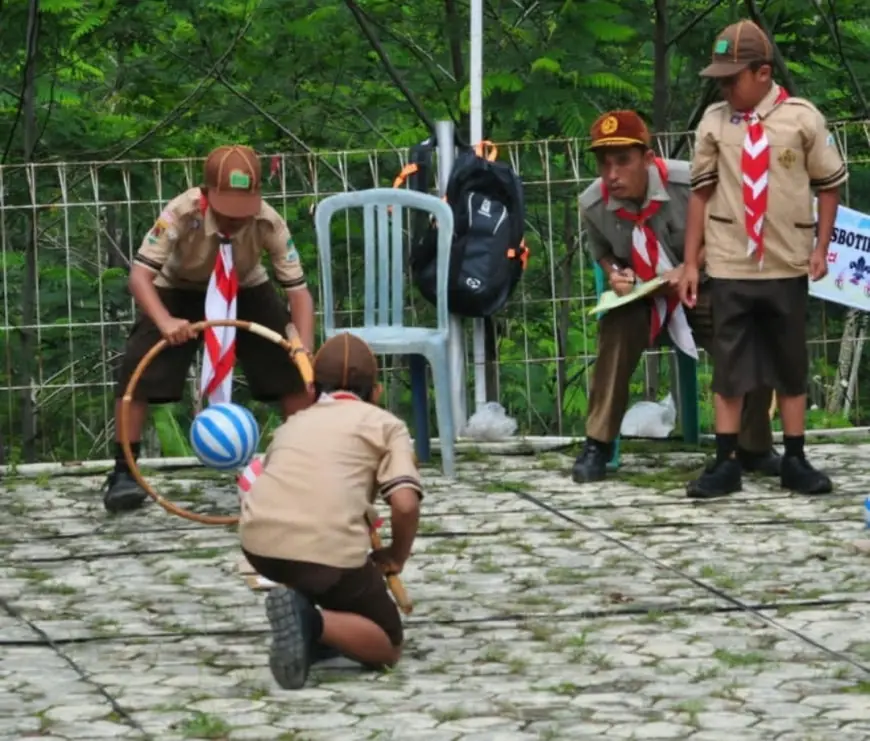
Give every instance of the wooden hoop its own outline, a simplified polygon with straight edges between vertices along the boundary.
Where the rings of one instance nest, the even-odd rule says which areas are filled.
[[[148,495],[164,509],[170,513],[195,522],[208,525],[230,526],[238,523],[239,516],[203,515],[189,511],[176,505],[159,495],[144,478],[133,455],[128,432],[129,411],[135,389],[144,372],[157,355],[169,346],[168,340],[162,339],[143,357],[132,374],[122,399],[118,421],[120,442],[128,466],[133,477]],[[287,352],[298,369],[306,385],[313,383],[313,372],[309,358],[294,327],[288,325],[289,339],[274,331],[254,322],[228,320],[207,320],[192,324],[191,328],[197,335],[206,328],[230,326],[253,333],[280,346]]]
[[[170,513],[201,524],[227,526],[237,525],[239,516],[221,516],[203,515],[186,510],[161,497],[143,477],[133,454],[128,433],[129,410],[135,389],[143,373],[158,354],[170,344],[163,338],[142,358],[131,376],[122,399],[118,423],[120,427],[120,443],[132,476],[153,500]],[[293,324],[287,324],[288,339],[273,330],[256,323],[238,320],[206,320],[190,325],[196,335],[208,327],[232,326],[253,333],[282,347],[290,356],[306,385],[312,384],[314,379],[313,369],[308,355]],[[400,610],[405,614],[411,614],[413,605],[398,575],[385,575],[386,582]],[[372,526],[370,530],[372,548],[377,551],[383,547],[376,529]]]

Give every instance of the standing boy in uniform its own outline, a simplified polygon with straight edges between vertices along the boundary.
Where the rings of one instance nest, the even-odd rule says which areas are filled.
[[[594,152],[600,176],[580,196],[581,215],[591,254],[608,277],[610,287],[620,296],[634,289],[636,279],[647,281],[657,274],[669,278],[670,288],[646,300],[636,301],[605,313],[599,324],[598,352],[593,368],[586,426],[587,440],[571,472],[576,483],[602,480],[628,403],[630,380],[645,350],[658,341],[663,334],[670,334],[672,342],[689,355],[696,355],[695,343],[708,349],[713,335],[708,281],[702,281],[697,306],[684,311],[675,291],[682,273],[686,210],[690,195],[689,163],[655,158],[647,126],[635,111],[623,110],[604,113],[593,123],[589,148]],[[772,399],[772,389],[760,388],[746,396],[738,452],[744,468],[770,476],[779,476],[780,458],[772,447],[771,422],[768,413]],[[697,497],[717,494],[700,487],[694,492]]]
[[[314,360],[315,387],[321,398],[309,408],[289,418],[275,433],[264,458],[263,470],[243,499],[239,528],[244,556],[260,575],[283,586],[271,590],[265,603],[273,634],[269,665],[277,682],[286,690],[303,687],[311,664],[329,648],[367,665],[394,665],[400,657],[404,634],[400,615],[387,590],[382,572],[401,573],[416,536],[422,489],[408,429],[402,421],[376,405],[380,394],[376,358],[359,337],[343,332],[323,343]],[[377,497],[390,504],[392,544],[371,556],[370,529]]]
[[[229,305],[235,305],[238,319],[255,322],[283,334],[291,317],[307,350],[313,348],[314,306],[287,223],[261,197],[261,166],[255,151],[245,146],[224,146],[211,151],[204,165],[205,186],[190,189],[169,202],[135,256],[129,279],[130,290],[141,311],[131,330],[118,373],[116,395],[116,441],[120,439],[119,404],[132,374],[144,355],[163,337],[171,344],[153,360],[140,379],[130,408],[128,434],[134,454],[138,458],[141,434],[149,404],[180,401],[197,346],[190,324],[208,318],[226,318]],[[249,332],[225,333],[221,329],[205,331],[206,353],[202,392],[212,401],[228,400],[232,381],[232,367],[236,354],[255,400],[281,403],[285,417],[309,405],[311,398],[291,360],[280,347]],[[108,478],[104,505],[112,513],[139,508],[148,496],[131,476],[120,443],[116,443],[115,468]],[[280,300],[261,261],[264,250],[269,254],[279,285],[284,289],[289,307]]]
[[[699,280],[699,252],[704,244],[706,272],[712,277],[713,352],[717,458],[691,487],[701,485],[724,496],[742,489],[741,466],[735,455],[743,395],[762,386],[772,386],[777,394],[784,435],[784,450],[780,479],[783,488],[806,494],[823,494],[832,491],[831,479],[806,461],[804,443],[808,357],[807,344],[808,278],[819,280],[827,273],[827,253],[839,203],[839,189],[849,176],[822,114],[809,101],[791,96],[772,79],[773,47],[763,30],[748,20],[728,26],[715,41],[711,64],[701,74],[718,80],[724,101],[708,107],[698,127],[692,169],[692,194],[687,215],[685,265],[680,288],[681,298],[689,307],[696,303]],[[813,211],[813,192],[818,204],[817,224]]]

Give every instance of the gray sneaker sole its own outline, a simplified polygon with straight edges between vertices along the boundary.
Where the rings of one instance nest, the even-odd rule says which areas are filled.
[[[293,690],[302,688],[307,680],[310,659],[297,600],[291,589],[279,588],[271,589],[266,599],[266,611],[273,635],[269,660],[271,672],[277,683],[284,689]]]

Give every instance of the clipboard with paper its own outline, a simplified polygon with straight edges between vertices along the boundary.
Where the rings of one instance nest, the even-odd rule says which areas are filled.
[[[668,283],[662,276],[657,276],[656,278],[639,284],[630,292],[622,296],[618,296],[614,291],[610,290],[604,292],[600,295],[598,303],[594,307],[587,312],[591,315],[606,312],[650,295],[663,286]]]

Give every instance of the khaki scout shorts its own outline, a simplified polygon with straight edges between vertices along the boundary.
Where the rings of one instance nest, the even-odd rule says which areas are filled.
[[[286,396],[303,393],[304,384],[297,369],[285,351],[275,344],[242,329],[236,335],[237,358],[254,400],[272,403]],[[134,393],[135,399],[157,404],[180,401],[183,397],[189,370],[201,341],[168,347],[156,356],[140,378]],[[237,315],[240,320],[256,322],[283,335],[291,315],[270,282],[258,286],[239,289],[237,301]],[[157,327],[144,313],[140,312],[128,336],[125,353],[118,370],[116,398],[122,397],[132,374],[142,358],[162,337]],[[194,322],[204,320],[205,292],[157,287],[157,293],[172,316]]]
[[[799,396],[806,393],[809,367],[807,344],[808,277],[748,280],[711,279],[711,291],[713,330],[711,353],[714,367],[712,389],[725,398],[735,398],[762,387],[772,388],[781,396]]]
[[[403,641],[403,627],[397,607],[389,595],[384,577],[378,567],[369,559],[363,567],[352,569],[342,569],[313,563],[264,557],[253,554],[243,549],[243,553],[252,567],[262,576],[271,581],[294,589],[305,596],[314,604],[324,609],[356,614],[371,620],[385,632],[394,646],[401,646]]]

